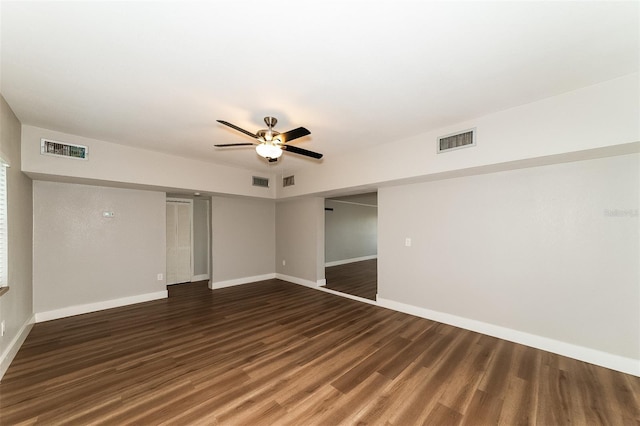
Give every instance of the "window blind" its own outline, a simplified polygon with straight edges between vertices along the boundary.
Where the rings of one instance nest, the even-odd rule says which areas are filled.
[[[6,170],[9,164],[0,158],[0,287],[8,286],[8,243],[7,210],[7,181],[6,177],[7,175]]]

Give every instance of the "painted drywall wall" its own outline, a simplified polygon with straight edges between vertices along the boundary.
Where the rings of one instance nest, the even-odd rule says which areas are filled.
[[[40,180],[48,180],[54,177],[60,177],[84,180],[80,182],[93,184],[116,183],[127,185],[147,185],[169,192],[173,189],[251,196],[261,198],[275,198],[275,188],[264,188],[252,186],[252,172],[232,167],[170,155],[65,133],[24,125],[22,129],[22,170]],[[85,145],[89,147],[89,156],[87,161],[69,159],[40,154],[40,138],[47,138],[66,143]]]
[[[309,198],[299,199],[276,203],[276,273],[283,275],[296,282],[314,285],[325,278],[324,271],[324,198]]]
[[[274,275],[275,219],[275,202],[271,200],[265,200],[237,197],[214,196],[211,201],[212,249],[212,287],[217,287],[251,281],[251,277],[261,277],[268,274]]]
[[[326,156],[319,167],[309,167],[295,172],[295,185],[284,188],[279,184],[277,199],[362,187],[370,189],[396,181],[400,183],[405,180],[420,181],[442,178],[438,175],[469,174],[572,160],[593,155],[588,151],[603,148],[617,149],[616,145],[636,143],[640,140],[640,78],[637,73],[574,91],[443,128],[430,131],[402,140],[391,141],[370,149],[343,153],[338,156]],[[436,153],[437,137],[470,128],[477,128],[477,146],[440,154]],[[638,153],[638,146],[628,148]]]
[[[639,233],[640,155],[633,154],[613,157],[380,189],[379,194],[379,225],[378,294],[380,298],[502,327],[640,361],[640,266]],[[412,238],[412,246],[405,247],[405,238]]]
[[[566,161],[566,152],[578,158],[586,151],[603,148],[611,148],[640,141],[640,100],[637,95],[640,89],[638,73],[629,75],[443,128],[430,130],[413,137],[387,142],[370,149],[325,156],[321,162],[295,172],[296,184],[283,189],[281,179],[265,171],[264,175],[278,182],[278,187],[260,188],[251,186],[252,172],[228,166],[208,163],[30,126],[22,126],[22,167],[25,172],[37,178],[74,178],[133,185],[149,185],[167,190],[175,189],[266,198],[288,198],[366,186],[371,190],[385,183],[407,180],[427,180],[437,175],[465,171],[477,174],[477,168],[523,167],[519,161],[529,161],[527,165]],[[40,141],[42,137],[87,145],[90,149],[90,161],[73,161],[40,155]],[[443,154],[436,154],[437,137],[470,128],[477,128],[477,146]]]
[[[34,205],[34,309],[38,314],[85,305],[166,291],[165,282],[157,280],[157,273],[165,274],[166,227],[165,193],[161,192],[136,190],[40,181],[34,181],[33,195]],[[113,212],[113,217],[103,217],[103,212]]]
[[[327,199],[324,206],[331,210],[325,210],[325,262],[330,265],[354,259],[359,259],[377,255],[377,206],[373,206],[332,200]]]
[[[7,171],[8,240],[8,281],[10,290],[0,297],[0,320],[5,322],[6,330],[5,335],[0,337],[0,379],[27,334],[33,319],[33,284],[32,269],[33,265],[32,250],[33,227],[32,210],[32,180],[20,171],[21,155],[20,147],[21,135],[21,124],[0,94],[0,152],[4,160],[9,162],[10,166]]]
[[[193,257],[194,261],[194,276],[199,277],[209,276],[209,266],[210,252],[209,248],[210,242],[210,226],[209,207],[210,199],[195,198],[193,202],[193,215],[194,249]]]

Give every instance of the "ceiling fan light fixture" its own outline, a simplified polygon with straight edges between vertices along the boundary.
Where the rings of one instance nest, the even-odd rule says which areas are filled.
[[[254,143],[243,143],[215,144],[215,148],[223,148],[237,146],[256,146],[256,152],[261,156],[269,160],[269,162],[275,162],[283,153],[283,149],[290,153],[300,155],[316,159],[320,159],[324,156],[319,153],[299,148],[288,143],[299,138],[310,135],[310,131],[302,126],[283,133],[273,130],[277,120],[273,117],[265,117],[265,122],[269,128],[259,130],[255,133],[250,132],[224,120],[216,120],[221,124],[225,125],[254,139]]]
[[[273,144],[267,143],[263,143],[256,146],[256,152],[261,156],[265,158],[269,158],[276,159],[280,157],[283,153],[282,149],[278,146]]]

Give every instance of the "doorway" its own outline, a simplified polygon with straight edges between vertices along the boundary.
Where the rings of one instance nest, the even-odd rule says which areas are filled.
[[[326,288],[375,301],[377,293],[377,192],[330,198],[325,199],[325,270]]]
[[[211,197],[192,196],[181,194],[167,194],[166,209],[166,227],[166,281],[167,285],[209,281],[211,274]]]
[[[185,199],[167,199],[166,204],[166,279],[167,285],[190,282],[193,275],[193,201]]]

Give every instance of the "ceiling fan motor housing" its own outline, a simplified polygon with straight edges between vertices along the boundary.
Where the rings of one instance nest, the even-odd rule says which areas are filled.
[[[275,141],[276,138],[280,133],[274,130],[264,129],[256,131],[256,134],[260,142],[269,142],[273,140]],[[271,136],[267,138],[267,134],[270,132]],[[281,143],[280,139],[276,142]]]

